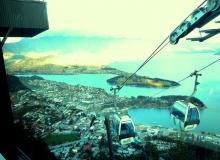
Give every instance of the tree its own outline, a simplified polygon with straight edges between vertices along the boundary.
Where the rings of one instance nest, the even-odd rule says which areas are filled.
[[[170,159],[175,160],[183,160],[196,159],[194,160],[198,159],[196,157],[196,148],[192,146],[190,146],[183,142],[179,141],[177,141],[176,146],[175,148],[170,149],[168,154],[169,154]]]
[[[147,159],[152,160],[159,160],[159,153],[157,149],[156,145],[153,144],[149,142],[146,142],[145,146],[144,147],[144,152],[146,153]]]

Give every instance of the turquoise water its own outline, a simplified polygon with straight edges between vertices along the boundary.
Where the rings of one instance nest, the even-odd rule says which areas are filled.
[[[170,115],[169,109],[164,109],[140,108],[138,109],[130,109],[128,113],[133,119],[135,124],[141,124],[154,125],[166,127],[171,128],[175,128],[175,127],[171,118]],[[219,108],[218,110],[206,109],[207,110],[200,111],[200,115],[201,119],[200,125],[193,131],[197,132],[201,132],[204,131],[209,132],[216,133],[220,134],[220,130],[218,122],[220,121],[219,114]]]
[[[202,71],[202,75],[199,79],[200,85],[198,85],[198,89],[195,96],[202,100],[208,108],[204,110],[200,111],[201,120],[200,124],[195,131],[202,131],[220,133],[220,127],[218,123],[220,122],[220,64],[219,62]],[[220,57],[215,55],[197,54],[193,55],[175,55],[172,57],[164,57],[153,60],[154,62],[150,63],[139,72],[139,74],[152,77],[158,77],[178,81],[187,76],[195,70],[198,70],[209,64]],[[133,109],[128,112],[134,120],[135,123],[139,123],[157,125],[161,125],[167,127],[174,127],[170,118],[169,112],[168,110],[148,109]],[[194,82],[194,78],[189,78],[183,82],[180,87],[169,89],[156,96],[169,95],[189,95],[192,93]],[[115,63],[111,66],[129,72],[133,72],[136,67],[141,64],[138,62],[124,62],[122,63]],[[135,88],[135,93],[139,93],[139,95],[150,95],[153,91],[153,95],[158,92],[158,89],[144,89],[146,90]],[[120,95],[126,95],[125,92],[128,95],[132,95],[134,92],[127,87]]]
[[[201,123],[195,131],[202,131],[220,133],[220,128],[218,124],[220,121],[220,102],[219,104],[220,96],[220,89],[218,88],[213,89],[210,91],[211,86],[218,86],[220,81],[213,81],[210,83],[204,83],[205,87],[200,86],[200,92],[197,92],[196,95],[198,97],[208,106],[208,108],[200,112],[201,119]],[[98,74],[82,74],[78,75],[38,75],[48,80],[52,80],[60,82],[63,82],[74,85],[81,84],[81,85],[97,87],[105,89],[108,93],[112,93],[109,90],[111,86],[106,82],[106,79],[114,77],[114,75]],[[145,109],[141,108],[139,109],[133,109],[129,110],[129,114],[133,119],[135,123],[141,124],[160,125],[166,127],[174,127],[174,126],[170,118],[169,109],[153,109],[155,108]],[[160,89],[132,87],[125,86],[119,93],[119,96],[136,96],[140,95],[147,96],[154,94],[160,90]],[[180,94],[185,95],[189,94],[192,88],[191,82],[185,82],[184,86],[174,88],[162,93],[167,95],[172,94]]]
[[[137,109],[130,109],[128,113],[134,120],[136,124],[143,124],[154,125],[168,127],[174,127],[174,126],[171,119],[168,117],[170,116],[169,109],[160,109],[150,108],[148,109],[144,108],[141,108]]]
[[[94,87],[101,88],[105,89],[109,94],[111,86],[106,81],[106,80],[115,76],[116,75],[108,74],[79,74],[77,75],[37,75],[43,77],[44,79],[57,81],[60,82],[64,82],[69,84],[74,85],[80,84],[81,85]]]
[[[200,72],[203,74],[199,79],[200,84],[196,93],[195,96],[202,100],[208,108],[204,110],[200,111],[201,117],[201,122],[199,126],[195,131],[202,131],[220,133],[220,128],[218,123],[220,122],[220,62]],[[139,73],[139,74],[152,77],[158,77],[172,80],[177,81],[187,76],[192,72],[205,66],[220,56],[201,55],[197,55],[185,56],[181,55],[182,58],[181,61],[177,61],[178,58],[172,57],[169,61],[163,57],[160,59],[158,59],[153,63],[148,64],[148,66],[143,68]],[[95,87],[101,88],[105,89],[108,93],[112,93],[109,90],[111,86],[106,82],[107,79],[114,77],[114,75],[104,74],[82,74],[78,75],[39,75],[48,80],[53,80],[66,83],[75,85],[78,84]],[[149,124],[156,125],[161,125],[167,127],[174,127],[169,114],[169,110],[165,109],[141,109],[131,109],[129,112],[135,123]],[[194,78],[190,78],[180,84],[181,86],[166,90],[162,93],[156,96],[169,95],[189,95],[192,93],[194,82]],[[146,96],[151,96],[162,90],[160,89],[132,87],[126,86],[118,93],[120,97],[121,96],[137,96],[141,95]],[[123,63],[115,63],[110,66],[129,72],[133,72],[141,62],[125,62]],[[177,57],[180,55],[176,55]]]

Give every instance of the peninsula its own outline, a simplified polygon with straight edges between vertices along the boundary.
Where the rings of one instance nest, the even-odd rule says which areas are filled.
[[[180,84],[176,82],[168,80],[161,79],[157,78],[151,78],[144,76],[140,76],[136,75],[127,81],[126,85],[138,87],[145,87],[162,88],[166,88],[170,87],[179,86]],[[123,83],[128,77],[127,73],[126,75],[120,75],[107,80],[108,83],[112,85],[119,85]]]
[[[22,75],[29,74],[46,74],[50,75],[55,74],[64,75],[85,74],[113,74],[117,76],[107,80],[108,83],[112,85],[120,85],[124,80],[132,74],[124,71],[123,71],[107,66],[84,66],[76,65],[66,66],[51,64],[38,65],[30,60],[28,61],[24,61],[25,63],[22,62],[18,63],[14,63],[6,66],[7,72],[10,74],[24,74]],[[134,75],[125,85],[140,87],[165,88],[179,86],[179,83],[173,81],[162,79],[156,78],[152,78],[144,76]]]

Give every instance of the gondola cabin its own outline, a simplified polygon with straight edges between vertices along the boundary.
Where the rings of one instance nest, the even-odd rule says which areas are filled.
[[[120,117],[116,114],[112,116],[112,122],[113,134],[116,138],[122,145],[127,144],[134,142],[135,132],[135,128],[134,124],[132,120],[128,115]]]
[[[200,121],[200,114],[198,108],[193,104],[189,102],[183,101],[176,101],[173,105],[170,113],[175,125],[181,130],[185,131],[189,131],[194,129],[199,125]]]

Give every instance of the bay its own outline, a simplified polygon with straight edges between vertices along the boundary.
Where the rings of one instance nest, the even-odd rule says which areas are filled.
[[[200,84],[196,93],[194,96],[198,98],[204,102],[207,107],[206,109],[200,111],[201,120],[200,124],[195,131],[200,132],[202,131],[216,133],[220,134],[220,128],[218,122],[220,122],[220,63],[216,63],[216,64],[202,71],[202,75],[199,79]],[[138,74],[154,78],[154,77],[167,79],[177,81],[187,76],[194,71],[200,69],[209,64],[215,60],[220,57],[215,55],[201,55],[198,54],[194,55],[175,55],[175,57],[162,57],[157,59],[152,63],[148,64],[148,66],[143,68]],[[191,77],[186,80],[182,82],[180,87],[176,87],[168,89],[145,88],[126,86],[117,94],[120,96],[154,96],[173,95],[189,95],[192,93],[194,85],[194,79],[195,78]],[[78,75],[38,75],[44,78],[50,80],[54,80],[59,82],[63,82],[74,85],[78,84],[88,86],[96,87],[105,89],[108,93],[112,93],[110,91],[111,86],[106,81],[106,80],[115,76],[116,75],[104,74],[80,74]],[[129,114],[133,119],[135,123],[153,125],[160,125],[166,127],[174,127],[169,114],[169,110],[165,109],[157,109],[147,108],[143,109],[140,105],[140,108],[134,109],[129,109]],[[131,62],[119,62],[111,64],[110,66],[124,71],[132,73],[140,65],[140,61],[135,61]],[[156,94],[161,91],[164,91],[160,94]]]
[[[200,126],[194,131],[203,131],[216,133],[220,133],[220,128],[217,122],[219,122],[220,118],[219,114],[220,112],[219,101],[218,101],[220,94],[220,90],[211,91],[219,94],[206,94],[209,90],[208,84],[205,86],[201,91],[196,94],[207,106],[209,108],[200,111],[201,121]],[[60,82],[63,82],[74,85],[80,84],[80,85],[96,87],[105,89],[109,93],[111,94],[110,90],[111,86],[106,81],[107,79],[115,76],[116,75],[100,74],[81,74],[77,75],[38,75],[48,80],[52,80]],[[166,109],[144,108],[140,108],[134,109],[129,109],[129,114],[133,119],[136,124],[160,125],[166,127],[174,127],[174,126],[170,117],[169,111],[170,110]],[[138,96],[140,95],[145,96],[149,96],[162,89],[132,87],[125,86],[119,94],[119,96]],[[162,94],[168,95],[173,94],[173,95],[177,94],[186,95],[183,92],[187,94],[191,88],[189,82],[188,87],[184,87],[184,89],[180,89],[183,87],[178,87],[170,89]],[[212,82],[211,85],[215,84],[219,82]]]

